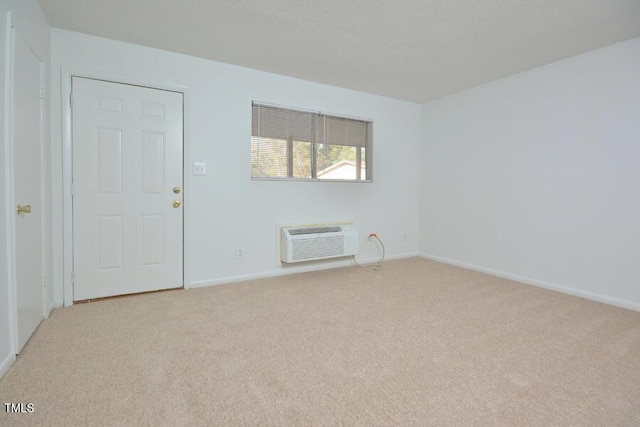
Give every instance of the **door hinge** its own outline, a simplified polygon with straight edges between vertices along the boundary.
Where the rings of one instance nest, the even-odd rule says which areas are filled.
[[[42,287],[45,288],[47,287],[47,277],[48,276],[44,275],[42,277]]]
[[[73,108],[73,94],[70,94],[69,100],[70,102],[70,108]]]
[[[44,87],[41,87],[40,90],[40,97],[41,99],[45,99],[45,91]]]

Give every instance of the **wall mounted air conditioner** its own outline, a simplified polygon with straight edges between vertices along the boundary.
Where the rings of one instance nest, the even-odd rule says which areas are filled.
[[[287,263],[291,263],[354,255],[358,254],[358,230],[352,225],[334,225],[330,226],[321,226],[290,228],[281,228],[281,261]]]

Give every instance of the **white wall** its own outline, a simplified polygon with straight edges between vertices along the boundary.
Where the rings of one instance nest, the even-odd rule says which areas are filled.
[[[420,250],[423,254],[546,286],[640,310],[640,38],[628,41],[535,69],[425,104],[422,109],[421,157]]]
[[[55,195],[54,212],[56,256],[56,301],[62,302],[62,207],[60,103],[60,68],[103,74],[110,77],[145,82],[188,86],[185,125],[187,162],[207,162],[208,177],[189,177],[185,184],[186,267],[189,282],[197,286],[283,272],[275,266],[275,224],[284,221],[298,222],[340,219],[354,219],[361,233],[361,259],[374,260],[378,255],[375,244],[366,239],[367,233],[376,232],[385,241],[388,256],[408,256],[417,254],[420,118],[420,105],[361,93],[172,53],[61,30],[52,29],[52,76],[53,110],[52,143],[54,147]],[[250,181],[251,100],[374,119],[374,183],[282,182]],[[235,259],[236,246],[244,247],[245,259]]]
[[[12,207],[8,206],[9,180],[7,164],[9,157],[6,135],[7,123],[6,116],[9,106],[8,88],[7,33],[7,13],[11,12],[12,24],[45,64],[45,74],[49,73],[50,35],[50,27],[37,1],[33,0],[10,0],[0,2],[0,66],[2,78],[0,84],[0,171],[0,239],[0,378],[14,360],[12,340],[12,332],[13,324],[11,320],[12,296],[10,289],[10,269],[9,250],[10,216],[13,211]],[[45,234],[44,274],[51,278],[50,223],[46,222],[44,230]],[[44,156],[47,163],[50,153],[47,133],[45,139],[45,151]],[[45,118],[44,129],[49,128],[49,109],[47,104],[44,113]],[[46,201],[50,201],[50,192],[45,188]],[[51,299],[52,295],[46,294],[47,304]],[[45,89],[48,96],[48,85],[45,81]],[[47,168],[43,173],[48,176],[50,172]],[[50,218],[48,210],[45,215]]]

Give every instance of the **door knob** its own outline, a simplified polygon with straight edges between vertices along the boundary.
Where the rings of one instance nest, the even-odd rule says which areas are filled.
[[[31,205],[27,205],[21,206],[22,205],[17,205],[16,211],[18,215],[31,213]]]
[[[175,187],[174,186],[173,191],[175,194],[179,194],[181,191],[180,187]]]
[[[181,202],[177,200],[173,202],[173,207],[176,208],[180,207],[181,206]]]

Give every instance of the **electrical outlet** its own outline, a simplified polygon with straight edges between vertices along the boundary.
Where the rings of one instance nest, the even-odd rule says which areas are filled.
[[[244,249],[241,247],[237,247],[236,250],[236,258],[238,259],[242,259],[244,256]]]

